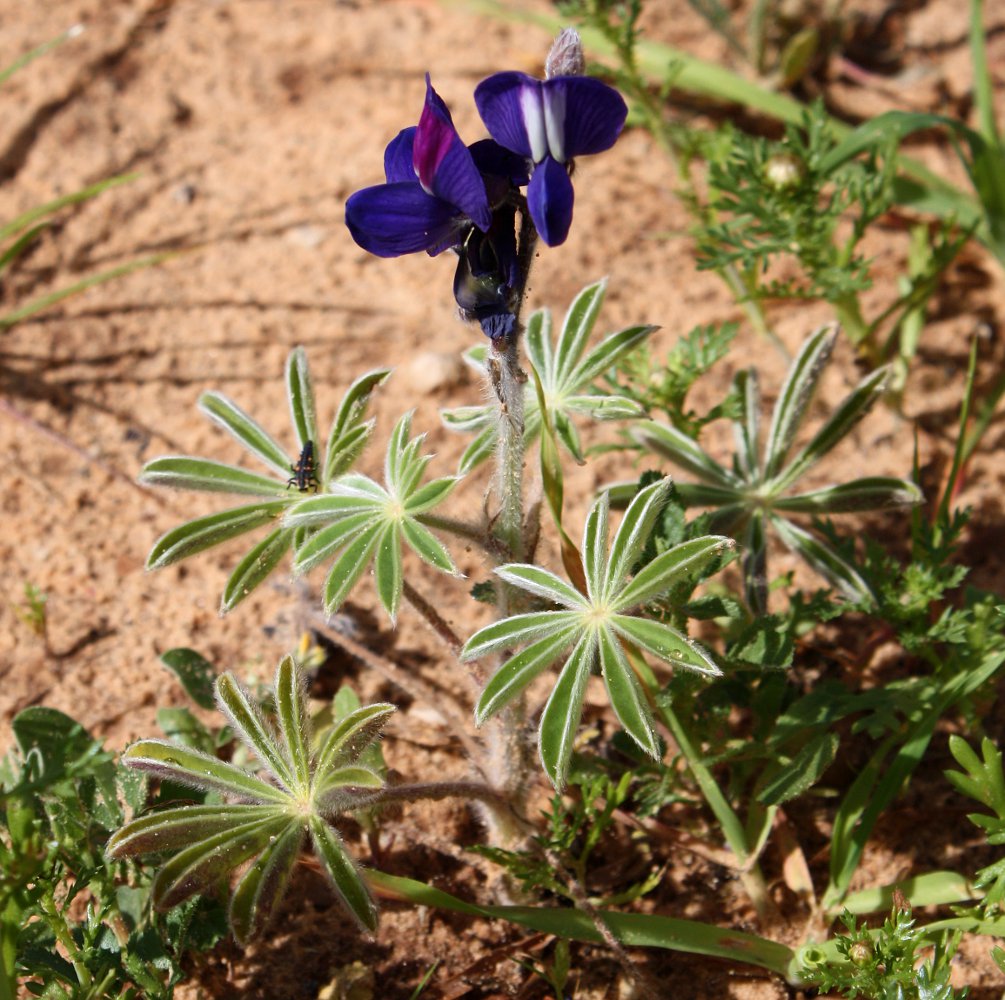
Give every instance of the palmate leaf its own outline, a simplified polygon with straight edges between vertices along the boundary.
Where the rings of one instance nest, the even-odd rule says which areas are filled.
[[[529,380],[524,399],[524,440],[527,447],[540,436],[543,425],[541,409],[542,400],[558,439],[578,462],[583,462],[583,454],[573,416],[587,417],[594,420],[629,419],[643,415],[642,407],[627,398],[612,395],[595,386],[596,380],[628,353],[647,339],[658,327],[650,325],[633,326],[610,334],[590,351],[586,350],[606,294],[605,279],[584,288],[570,305],[557,339],[553,341],[551,313],[546,310],[535,311],[528,320],[524,339],[528,358],[540,389],[538,393],[534,379]],[[441,418],[448,429],[477,434],[462,456],[458,472],[465,474],[492,455],[496,447],[498,412],[495,406],[469,407],[441,411]],[[465,359],[479,374],[485,375],[487,356],[483,348],[467,352]]]
[[[632,501],[608,548],[609,502],[606,494],[597,499],[587,517],[582,544],[587,595],[542,567],[517,563],[501,567],[496,572],[511,586],[523,590],[542,601],[565,608],[519,614],[484,627],[470,637],[462,650],[462,660],[470,660],[523,645],[523,650],[507,658],[488,681],[476,706],[475,717],[479,725],[519,696],[536,677],[562,657],[566,658],[540,719],[539,747],[543,768],[557,788],[563,787],[581,714],[587,680],[594,671],[602,674],[612,708],[626,732],[645,752],[658,757],[659,747],[649,703],[621,643],[628,642],[677,667],[712,676],[721,673],[713,661],[692,641],[668,625],[636,615],[637,606],[667,592],[704,571],[732,547],[731,540],[713,535],[688,541],[660,555],[633,578],[628,578],[668,497],[671,481],[662,479],[642,489]]]
[[[421,482],[431,457],[419,453],[425,436],[411,437],[411,413],[400,418],[392,433],[384,463],[385,481],[383,485],[357,473],[348,474],[330,486],[330,494],[306,499],[288,512],[283,523],[288,528],[310,527],[318,530],[303,544],[294,561],[294,571],[300,574],[333,557],[324,588],[325,613],[331,614],[339,608],[372,561],[378,597],[391,619],[395,620],[403,589],[402,550],[405,544],[429,564],[452,575],[458,573],[446,549],[421,520],[448,497],[458,483],[458,477],[445,477]]]
[[[155,906],[168,909],[196,893],[214,891],[220,880],[245,867],[231,897],[230,925],[238,941],[244,943],[266,926],[277,909],[303,845],[309,841],[347,909],[361,926],[373,931],[378,913],[357,869],[330,823],[337,813],[362,806],[361,793],[371,805],[374,791],[384,784],[380,775],[360,762],[394,709],[386,703],[358,708],[331,729],[316,754],[311,752],[310,723],[303,680],[293,657],[285,657],[277,669],[273,691],[277,722],[274,726],[247,690],[231,674],[223,674],[216,682],[216,701],[239,737],[254,751],[264,772],[263,777],[189,748],[151,739],[132,745],[121,757],[124,764],[240,801],[220,804],[180,806],[133,819],[114,834],[106,850],[116,858],[148,853],[171,854],[154,881],[152,895]]]
[[[676,429],[653,421],[639,421],[632,429],[632,437],[646,448],[678,465],[698,479],[698,483],[677,483],[677,495],[685,505],[715,508],[711,523],[716,530],[734,534],[743,545],[744,588],[750,608],[761,614],[768,609],[767,532],[769,528],[795,553],[851,600],[870,603],[874,597],[856,568],[825,540],[787,520],[793,514],[831,514],[877,510],[920,503],[924,497],[911,480],[875,475],[802,493],[791,492],[800,478],[845,438],[881,395],[888,373],[882,368],[868,374],[839,405],[810,440],[793,458],[789,456],[833,347],[837,329],[825,325],[810,336],[791,365],[774,410],[763,454],[759,440],[760,420],[757,375],[753,369],[737,374],[733,390],[740,403],[740,417],[732,425],[736,451],[730,471],[715,460],[695,441]],[[623,502],[632,492],[620,486],[615,495]]]
[[[220,462],[188,456],[167,456],[154,459],[141,470],[140,481],[149,485],[270,498],[268,502],[237,507],[190,521],[166,533],[155,543],[147,562],[148,569],[166,566],[257,528],[269,525],[274,529],[245,555],[228,579],[221,602],[221,613],[228,613],[274,571],[288,551],[311,542],[308,519],[293,525],[280,523],[283,513],[299,506],[307,492],[327,489],[335,477],[345,474],[369,441],[374,422],[363,420],[372,392],[389,374],[384,368],[363,375],[351,385],[340,406],[323,453],[319,447],[316,410],[305,350],[295,347],[286,362],[286,387],[298,450],[289,456],[269,433],[233,401],[218,392],[206,392],[199,399],[199,409],[267,467],[272,477]]]

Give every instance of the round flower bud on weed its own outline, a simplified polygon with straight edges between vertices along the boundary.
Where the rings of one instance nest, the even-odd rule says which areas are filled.
[[[798,186],[802,181],[805,171],[802,161],[792,153],[778,153],[771,156],[765,164],[765,177],[768,183],[777,190],[789,189]]]

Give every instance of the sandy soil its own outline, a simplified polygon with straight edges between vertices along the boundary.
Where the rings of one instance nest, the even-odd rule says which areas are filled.
[[[118,172],[138,171],[137,179],[64,216],[3,289],[5,307],[153,251],[176,250],[174,258],[89,291],[3,335],[1,343],[0,720],[36,703],[66,710],[115,746],[156,731],[155,709],[184,701],[157,654],[176,646],[194,646],[221,668],[263,680],[298,639],[304,596],[283,573],[224,620],[217,616],[219,593],[242,549],[230,546],[161,573],[146,573],[143,562],[155,538],[182,520],[219,508],[211,497],[156,493],[134,484],[145,460],[176,451],[238,461],[237,449],[194,409],[200,391],[216,387],[253,412],[292,450],[281,373],[290,347],[307,347],[325,425],[349,383],[364,370],[389,364],[398,370],[376,405],[382,434],[411,406],[443,473],[451,469],[466,442],[441,428],[436,409],[478,401],[483,391],[456,359],[481,334],[457,321],[450,294],[451,262],[419,256],[382,262],[359,251],[343,225],[343,201],[354,189],[379,181],[385,142],[419,114],[426,70],[470,141],[483,135],[470,95],[478,79],[500,68],[537,69],[550,41],[542,30],[492,22],[428,0],[56,0],[33,4],[0,0],[0,65],[78,21],[86,33],[15,76],[0,92],[0,219]],[[659,323],[662,350],[696,324],[743,318],[715,276],[695,269],[686,213],[674,194],[671,169],[645,132],[630,129],[611,153],[578,165],[576,220],[567,246],[539,254],[530,301],[562,312],[579,287],[605,274],[610,280],[603,330],[641,321]],[[347,964],[359,959],[376,970],[379,996],[407,997],[431,962],[441,960],[434,996],[543,996],[510,958],[514,929],[387,905],[379,936],[363,941],[340,917],[320,880],[305,871],[276,938],[243,955],[225,946],[203,976],[203,997],[314,997]],[[907,420],[878,410],[816,477],[822,484],[865,462],[874,473],[908,474],[915,436],[929,481],[936,482],[950,454],[969,339],[983,332],[980,384],[987,385],[1002,365],[1003,281],[995,261],[974,246],[953,266],[938,294],[907,396]],[[884,21],[883,43],[902,55],[901,70],[865,83],[833,69],[827,94],[837,109],[853,117],[900,105],[966,115],[971,91],[964,19],[953,0],[935,0]],[[486,877],[459,845],[478,841],[477,825],[456,806],[409,808],[396,828],[392,868],[477,895]],[[997,420],[972,465],[960,500],[976,510],[964,547],[978,585],[1005,592],[1002,426]],[[659,897],[660,911],[749,926],[753,918],[722,870],[680,854]],[[677,997],[785,998],[782,983],[722,964],[675,955],[644,958]],[[386,744],[391,766],[411,778],[466,771],[454,742],[419,705],[397,718]],[[729,50],[681,0],[653,3],[651,35],[707,57],[731,60]],[[379,614],[371,641],[435,677],[440,651],[407,610],[393,636]],[[892,820],[861,877],[883,883],[931,860]],[[711,402],[737,367],[757,361],[767,387],[776,387],[785,363],[745,326],[736,351],[697,397]],[[876,280],[869,307],[889,301],[906,254],[905,228],[893,219],[873,240]],[[576,948],[580,997],[621,997],[618,965],[599,949]],[[465,585],[434,581],[428,594],[463,635],[473,627]],[[598,484],[630,471],[609,458],[571,473],[568,505],[574,510]],[[980,947],[965,951],[959,974],[981,1000],[1001,993]],[[48,594],[48,641],[32,633],[15,614],[28,582]],[[772,314],[790,351],[828,312],[794,307]],[[819,406],[833,402],[857,377],[851,351],[842,343]],[[991,61],[1005,90],[1005,9],[992,10]],[[946,148],[924,145],[915,152],[957,180],[960,172]],[[366,696],[399,697],[348,662],[344,667]],[[902,536],[904,523],[893,516],[870,519],[871,530]],[[353,595],[363,622],[376,603],[367,583]],[[921,805],[910,795],[899,820],[909,828]],[[957,812],[951,822],[968,844],[978,842]],[[474,554],[458,552],[462,570],[480,573]],[[703,122],[706,109],[681,106],[679,116]],[[478,479],[463,496],[476,504],[485,484]],[[376,473],[380,448],[373,448],[362,467]],[[869,38],[871,7],[856,3]]]

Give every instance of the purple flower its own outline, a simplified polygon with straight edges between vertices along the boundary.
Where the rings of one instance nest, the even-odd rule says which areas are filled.
[[[528,210],[541,238],[550,247],[565,242],[572,219],[574,195],[568,164],[577,156],[598,153],[611,147],[622,130],[627,114],[627,106],[617,91],[598,80],[580,76],[560,76],[541,81],[520,72],[502,72],[489,77],[477,86],[474,96],[480,115],[493,138],[500,144],[531,162],[532,172],[527,191]]]
[[[483,232],[489,231],[492,217],[485,183],[471,153],[461,140],[453,124],[448,108],[432,87],[427,73],[425,102],[418,126],[404,129],[386,148],[384,160],[386,183],[360,190],[349,198],[346,205],[346,223],[354,240],[364,249],[380,257],[394,257],[423,250],[433,255],[463,242],[465,231],[474,226]]]

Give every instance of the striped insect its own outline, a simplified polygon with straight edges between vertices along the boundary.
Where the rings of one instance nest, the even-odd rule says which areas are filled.
[[[312,440],[306,440],[303,445],[297,464],[289,466],[293,474],[287,482],[287,488],[294,486],[303,494],[310,491],[317,492],[321,487],[315,471],[314,454],[314,445]]]

